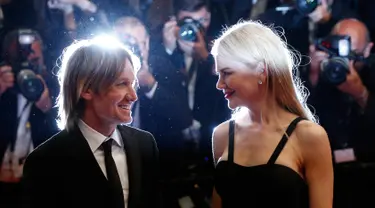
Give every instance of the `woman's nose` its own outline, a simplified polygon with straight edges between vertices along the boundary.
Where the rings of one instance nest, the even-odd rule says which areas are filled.
[[[221,77],[219,76],[218,80],[216,84],[216,88],[219,90],[221,90],[225,89],[226,85]]]

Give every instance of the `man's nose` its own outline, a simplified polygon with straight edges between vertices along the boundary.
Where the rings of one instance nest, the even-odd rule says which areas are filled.
[[[138,97],[135,90],[133,89],[131,89],[129,93],[126,94],[126,99],[132,102],[133,102],[137,101]]]

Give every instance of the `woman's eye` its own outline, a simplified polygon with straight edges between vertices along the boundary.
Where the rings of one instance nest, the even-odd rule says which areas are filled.
[[[223,75],[226,76],[231,74],[231,72],[223,72]]]

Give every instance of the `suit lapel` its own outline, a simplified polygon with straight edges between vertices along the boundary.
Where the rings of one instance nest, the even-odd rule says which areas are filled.
[[[137,140],[134,134],[132,134],[126,126],[118,126],[119,131],[120,131],[123,142],[127,160],[128,173],[129,183],[129,190],[128,207],[131,208],[135,207],[139,207],[138,205],[140,201],[141,183],[141,163],[140,158],[139,145]]]
[[[70,153],[72,154],[72,158],[77,166],[77,170],[82,170],[78,174],[83,177],[86,177],[90,182],[95,183],[102,184],[97,187],[106,186],[107,180],[94,156],[93,152],[92,152],[88,143],[77,126],[69,133],[68,139],[70,139],[72,145]]]

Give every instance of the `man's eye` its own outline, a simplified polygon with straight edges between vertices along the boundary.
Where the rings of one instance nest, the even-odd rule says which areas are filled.
[[[121,82],[117,85],[121,86],[125,86],[128,85],[128,82]]]

